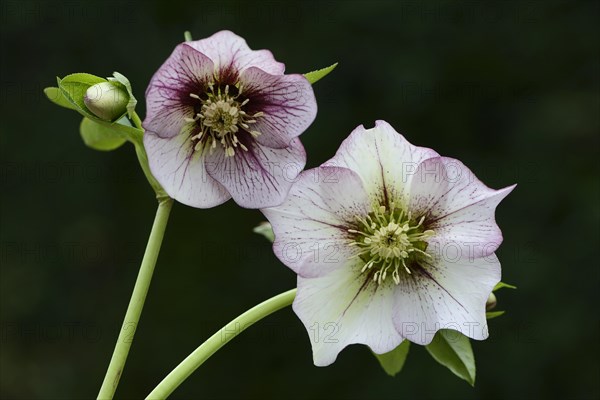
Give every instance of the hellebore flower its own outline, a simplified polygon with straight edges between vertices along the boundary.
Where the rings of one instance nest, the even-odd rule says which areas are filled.
[[[297,295],[292,307],[311,335],[314,361],[317,366],[331,365],[343,348],[352,343],[367,344],[377,355],[391,351],[405,339],[423,345],[429,344],[438,329],[454,329],[471,338],[481,340],[487,337],[486,302],[494,286],[500,279],[500,264],[494,253],[503,238],[494,218],[495,207],[515,186],[499,190],[490,189],[478,180],[460,161],[440,156],[433,150],[412,145],[384,121],[378,121],[372,130],[359,125],[343,143],[334,158],[319,167],[301,174],[282,205],[262,210],[271,223],[275,234],[274,251],[282,262],[297,273]]]
[[[306,158],[303,146],[297,138],[315,119],[317,108],[311,84],[301,75],[284,75],[284,64],[275,61],[271,52],[266,50],[252,51],[242,38],[229,31],[221,31],[206,39],[179,44],[153,77],[146,91],[147,115],[143,123],[145,129],[144,142],[152,173],[170,196],[185,204],[200,208],[209,208],[220,204],[232,197],[241,206],[251,208],[275,206],[282,202],[294,180],[304,167]]]

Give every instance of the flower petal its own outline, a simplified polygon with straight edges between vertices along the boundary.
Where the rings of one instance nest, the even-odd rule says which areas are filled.
[[[272,74],[283,74],[285,68],[284,64],[276,61],[270,51],[266,50],[251,50],[244,39],[230,31],[225,30],[216,33],[209,37],[201,40],[188,42],[188,44],[208,57],[215,63],[215,67],[220,71],[233,69],[237,73],[249,67],[254,66]]]
[[[302,134],[315,119],[317,111],[316,99],[311,85],[304,76],[298,74],[288,75],[273,75],[255,67],[250,67],[243,72],[240,78],[243,88],[243,94],[250,99],[247,108],[250,115],[257,112],[264,112],[250,128],[261,133],[256,139],[259,143],[269,147],[278,148],[287,147],[292,139]]]
[[[239,141],[247,147],[248,151],[244,151],[238,147],[233,157],[226,157],[223,148],[217,148],[212,154],[208,154],[206,160],[206,167],[209,175],[222,184],[229,192],[237,204],[246,208],[256,208],[277,206],[282,203],[287,195],[292,184],[305,165],[306,161],[306,154],[300,141],[296,139],[292,141],[291,146],[283,149],[274,149],[262,146],[251,139],[249,135],[239,135]]]
[[[177,46],[169,57],[153,76],[146,91],[147,114],[143,124],[144,129],[164,138],[172,137],[180,133],[187,123],[183,119],[193,117],[194,113],[193,105],[195,100],[190,97],[190,93],[197,93],[204,88],[212,76],[214,68],[213,62],[209,58],[190,47],[186,42]]]
[[[194,150],[189,134],[182,134],[166,139],[147,131],[144,135],[144,146],[148,155],[148,159],[151,172],[169,195],[171,197],[184,204],[199,208],[209,208],[223,203],[231,197],[224,187],[207,174],[203,155],[199,152]]]
[[[430,149],[412,145],[407,140],[385,121],[377,121],[375,128],[365,129],[362,125],[356,128],[342,144],[334,157],[322,165],[339,166],[353,169],[361,177],[365,188],[373,200],[386,204],[392,199],[400,199],[407,201],[407,194],[411,179],[420,162],[428,158],[439,156],[436,152]]]
[[[500,264],[495,254],[473,260],[461,257],[459,251],[453,254],[437,258],[417,268],[413,268],[412,274],[401,279],[395,290],[394,323],[401,336],[415,343],[422,345],[429,344],[439,329],[454,329],[473,339],[482,340],[488,336],[485,306],[487,300],[493,288],[500,280]]]
[[[357,343],[368,345],[376,354],[383,354],[396,348],[403,340],[396,330],[393,321],[394,293],[395,285],[379,285],[360,272],[363,264],[358,260],[315,279],[298,276],[298,290],[293,305],[293,309],[303,323],[311,337],[314,363],[318,366],[327,366],[335,361],[339,352],[348,345]]]
[[[427,241],[438,252],[449,246],[460,247],[464,257],[478,258],[493,253],[502,241],[502,235],[494,216],[496,207],[516,186],[512,186],[499,190],[490,189],[484,184],[462,163],[454,158],[438,157],[421,162],[411,182],[409,208],[415,213],[426,215],[427,229],[432,229],[436,234]]]
[[[306,277],[320,276],[335,268],[346,265],[349,258],[357,252],[356,248],[348,245],[348,229],[352,227],[356,215],[365,215],[368,211],[370,203],[359,177],[349,169],[334,167],[322,167],[303,172],[297,179],[284,202],[280,206],[261,210],[273,226],[275,237],[273,248],[276,255],[284,264],[300,275]]]

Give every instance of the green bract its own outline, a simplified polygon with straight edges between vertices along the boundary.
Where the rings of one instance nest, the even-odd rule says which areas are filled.
[[[400,345],[393,350],[387,353],[380,354],[373,353],[386,373],[391,376],[394,376],[401,371],[406,360],[409,350],[410,346],[410,342],[408,340],[404,340]]]
[[[313,84],[321,79],[327,75],[331,72],[337,67],[338,63],[337,62],[325,68],[324,68],[306,73],[305,75],[304,73],[305,78],[309,81],[309,83]]]
[[[253,229],[253,232],[263,236],[270,242],[272,243],[274,240],[274,235],[271,224],[265,221],[266,222],[262,222]]]
[[[83,118],[80,127],[80,133],[84,142],[87,146],[96,150],[107,151],[115,150],[126,142],[122,135],[119,134],[105,126],[97,123],[87,118]]]
[[[430,354],[437,362],[451,370],[457,376],[465,380],[472,386],[474,386],[476,373],[475,359],[469,339],[459,332],[451,330],[443,329],[438,331],[434,339],[426,348]]]

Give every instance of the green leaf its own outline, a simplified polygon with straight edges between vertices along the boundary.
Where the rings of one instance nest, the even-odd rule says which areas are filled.
[[[304,74],[305,78],[309,81],[309,83],[313,84],[321,79],[327,75],[331,72],[337,67],[338,63],[337,62],[327,67]]]
[[[373,353],[378,360],[381,366],[387,374],[393,377],[401,371],[404,365],[407,356],[409,351],[410,343],[408,340],[404,340],[400,345],[393,350],[387,353],[381,354],[377,354]]]
[[[133,118],[134,113],[136,105],[137,105],[137,101],[133,94],[132,88],[129,80],[123,75],[115,71],[113,74],[114,78],[107,78],[111,81],[116,81],[122,85],[126,90],[129,96],[129,101],[126,107],[129,118]]]
[[[503,282],[499,282],[499,283],[495,285],[495,286],[492,290],[493,292],[498,290],[502,288],[518,289],[517,288],[517,287]]]
[[[275,238],[274,233],[272,227],[270,223],[265,221],[266,222],[262,222],[257,226],[252,231],[263,236],[268,240],[273,243]]]
[[[506,312],[504,311],[494,311],[492,312],[486,312],[486,317],[488,320],[491,319],[498,317],[504,314]]]
[[[48,87],[44,89],[45,96],[52,102],[62,107],[67,108],[72,110],[76,110],[76,107],[70,102],[65,97],[59,88],[55,87]]]
[[[80,133],[83,140],[87,146],[96,150],[107,151],[115,150],[124,144],[127,140],[121,134],[110,128],[95,122],[87,118],[83,118],[80,127]]]
[[[456,331],[443,329],[438,331],[434,339],[426,348],[429,353],[437,362],[451,370],[456,375],[465,380],[473,387],[475,382],[476,369],[474,356],[469,339],[461,333]]]

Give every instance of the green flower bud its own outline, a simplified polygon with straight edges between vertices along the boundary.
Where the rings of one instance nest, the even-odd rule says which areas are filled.
[[[88,88],[84,97],[84,102],[86,106],[93,114],[102,119],[108,121],[114,121],[123,115],[127,110],[127,106],[130,100],[130,96],[123,86],[113,82],[109,81],[96,84]]]
[[[486,303],[486,311],[489,311],[495,308],[497,304],[497,299],[494,293],[490,293],[490,295]]]

